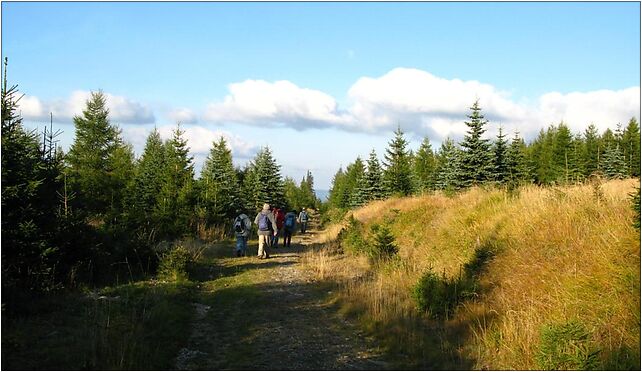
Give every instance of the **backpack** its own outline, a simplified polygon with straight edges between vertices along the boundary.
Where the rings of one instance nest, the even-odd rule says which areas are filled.
[[[270,228],[270,222],[268,217],[267,214],[265,214],[261,213],[259,217],[258,226],[259,230],[262,231],[268,231]]]
[[[288,215],[285,221],[285,227],[292,228],[294,225],[295,220],[295,216],[291,214],[289,215]]]
[[[308,219],[308,215],[306,211],[302,211],[301,213],[301,217],[300,218],[302,222],[306,222]]]
[[[245,226],[244,219],[237,217],[237,218],[234,225],[234,229],[237,233],[241,233],[245,231]]]

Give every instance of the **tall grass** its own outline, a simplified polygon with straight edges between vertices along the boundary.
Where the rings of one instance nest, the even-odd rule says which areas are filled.
[[[640,368],[640,235],[632,226],[633,214],[629,196],[637,184],[638,180],[619,180],[598,185],[600,193],[595,193],[595,184],[553,188],[525,187],[509,194],[501,190],[476,188],[450,198],[439,194],[421,197],[392,199],[373,203],[354,212],[354,217],[367,225],[381,222],[387,218],[399,249],[400,262],[376,268],[363,266],[360,256],[335,254],[322,250],[307,255],[305,260],[312,269],[324,266],[321,278],[341,282],[341,301],[346,313],[357,316],[365,326],[382,337],[394,352],[409,358],[408,367],[519,369],[541,369],[541,360],[547,360],[545,343],[551,341],[543,331],[575,322],[587,330],[586,344],[598,350],[596,368],[623,369]],[[410,293],[428,270],[455,281],[483,246],[493,246],[494,254],[479,276],[475,292],[458,306],[449,319],[434,320],[419,310]],[[354,271],[369,272],[355,280],[345,280],[346,274]]]

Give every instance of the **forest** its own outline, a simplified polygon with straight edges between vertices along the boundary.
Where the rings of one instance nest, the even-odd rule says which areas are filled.
[[[551,125],[530,142],[500,127],[496,138],[486,136],[490,124],[477,100],[464,120],[468,130],[459,143],[448,137],[435,151],[428,136],[413,150],[399,124],[381,159],[373,148],[367,160],[360,157],[335,173],[327,201],[318,200],[311,171],[299,182],[281,175],[281,167],[267,146],[243,167],[235,166],[230,147],[223,136],[214,141],[198,177],[180,123],[167,140],[156,129],[150,133],[139,157],[110,118],[104,93],[92,92],[81,114],[74,117],[75,139],[66,152],[57,144],[60,133],[50,124],[41,132],[26,130],[18,108],[21,95],[17,85],[9,85],[5,58],[2,91],[2,281],[3,345],[10,369],[198,369],[282,369],[296,365],[303,369],[506,369],[639,369],[639,320],[631,310],[639,307],[640,156],[640,126],[637,118],[601,133],[589,122],[583,133],[573,133],[565,122]],[[233,218],[242,213],[254,216],[265,202],[288,210],[313,209],[314,233],[298,235],[295,249],[260,265],[248,258],[230,259]],[[291,336],[306,345],[322,334],[336,347],[317,359],[303,347],[292,362],[269,355],[259,368],[233,350],[219,357],[218,335],[240,342],[235,332],[252,332],[235,324],[254,317],[259,308],[261,315],[292,327],[280,340],[286,345]],[[337,310],[386,347],[389,365],[377,356],[339,363],[340,340],[349,340],[352,348],[374,353],[377,348],[335,318]],[[72,354],[50,349],[46,336],[77,328],[63,332],[70,339],[89,338],[87,343],[73,346],[89,352]],[[182,345],[214,349],[203,364],[181,364],[188,352]],[[215,330],[217,336],[194,342],[193,330]],[[45,333],[38,347],[31,347],[31,333]],[[305,314],[296,319],[300,298],[305,298]],[[582,344],[570,352],[557,348],[578,341]],[[544,305],[533,302],[547,296],[553,299]],[[514,325],[527,318],[528,330]],[[524,273],[512,272],[518,262]],[[295,312],[293,320],[278,317]],[[304,268],[293,275],[294,263]],[[511,318],[517,307],[522,318]],[[271,322],[258,321],[257,329]],[[580,359],[567,361],[568,353]],[[64,315],[66,324],[55,323]]]
[[[57,131],[45,125],[42,134],[26,130],[17,109],[20,94],[16,85],[8,86],[6,59],[2,95],[2,263],[3,303],[12,304],[11,296],[26,291],[44,292],[112,283],[117,276],[132,279],[155,274],[161,256],[167,252],[158,249],[159,243],[189,236],[207,240],[216,240],[232,234],[231,222],[240,212],[253,216],[265,202],[288,210],[306,207],[314,208],[321,202],[315,197],[313,176],[309,171],[299,184],[290,178],[281,176],[279,165],[268,147],[262,148],[243,169],[233,166],[231,150],[223,137],[214,142],[199,177],[195,178],[193,159],[179,124],[171,138],[163,141],[155,129],[148,137],[141,157],[135,158],[132,146],[124,141],[118,127],[110,122],[103,92],[93,92],[81,115],[74,117],[76,133],[73,144],[66,154],[57,144]]]

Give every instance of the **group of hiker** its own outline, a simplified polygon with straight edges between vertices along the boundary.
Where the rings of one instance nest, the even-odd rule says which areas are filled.
[[[274,248],[278,247],[279,237],[283,235],[283,247],[290,247],[292,235],[298,223],[301,234],[306,233],[309,216],[305,207],[301,211],[297,217],[297,212],[293,210],[286,213],[281,209],[276,207],[271,207],[267,202],[256,216],[253,222],[258,227],[258,252],[257,257],[261,259],[269,258],[268,248]],[[247,243],[252,231],[252,222],[246,214],[242,213],[234,219],[233,227],[236,237],[236,245],[235,252],[236,256],[245,256],[247,253]]]

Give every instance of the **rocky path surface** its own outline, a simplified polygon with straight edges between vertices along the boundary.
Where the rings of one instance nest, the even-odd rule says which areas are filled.
[[[383,351],[354,325],[338,316],[336,307],[329,301],[330,289],[315,282],[300,264],[301,253],[313,243],[317,232],[313,223],[308,233],[293,237],[291,247],[272,249],[270,259],[260,260],[255,257],[213,259],[207,279],[202,281],[199,302],[194,304],[196,315],[190,340],[176,358],[176,370],[379,370],[392,368],[383,360]],[[249,251],[257,253],[254,245]]]

